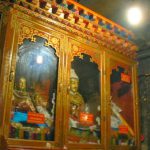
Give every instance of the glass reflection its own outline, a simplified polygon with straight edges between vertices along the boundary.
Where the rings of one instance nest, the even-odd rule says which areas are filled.
[[[71,74],[70,79],[70,94],[69,99],[70,103],[70,107],[69,128],[69,134],[68,139],[70,143],[80,143],[99,144],[100,142],[101,135],[100,128],[100,80],[100,72],[98,69],[98,65],[92,62],[90,62],[90,56],[85,54],[81,54],[83,55],[83,59],[82,59],[78,57],[74,57],[72,64]]]
[[[46,40],[40,37],[36,37],[36,42],[31,42],[28,40],[24,40],[24,43],[19,48],[18,56],[16,64],[16,70],[14,88],[13,92],[12,107],[11,117],[10,134],[10,138],[30,139],[35,140],[54,140],[54,135],[55,113],[56,94],[57,82],[57,69],[58,59],[55,55],[54,49],[44,46]]]

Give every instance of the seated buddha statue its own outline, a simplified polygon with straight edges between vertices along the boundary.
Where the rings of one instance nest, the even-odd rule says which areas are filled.
[[[29,94],[26,90],[26,79],[22,77],[22,78],[19,79],[19,83],[18,88],[13,91],[13,105],[17,111],[21,111],[25,112],[24,111],[26,112],[31,111],[35,112],[35,108],[32,102],[31,98]]]
[[[78,121],[79,119],[80,112],[84,110],[84,102],[83,98],[79,92],[78,93],[79,79],[74,70],[72,69],[71,71],[70,84],[69,101],[70,99],[70,117],[74,120]]]

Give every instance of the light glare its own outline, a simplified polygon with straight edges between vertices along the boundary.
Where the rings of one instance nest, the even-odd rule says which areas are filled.
[[[42,64],[43,62],[43,57],[41,56],[37,56],[36,60],[37,64]]]
[[[49,8],[48,12],[51,13],[52,13],[52,8]]]
[[[64,13],[61,13],[59,17],[63,19],[64,17]]]
[[[129,22],[133,25],[136,25],[140,23],[142,19],[142,13],[140,8],[136,7],[133,7],[129,9],[127,13],[127,17]]]

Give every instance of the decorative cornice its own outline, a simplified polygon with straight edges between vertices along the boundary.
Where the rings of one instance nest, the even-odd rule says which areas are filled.
[[[53,0],[50,2],[45,0],[41,1],[44,2],[43,7],[40,0],[18,0],[17,1],[13,6],[14,8],[19,10],[25,13],[36,17],[48,23],[53,24],[66,31],[71,32],[79,36],[104,46],[110,50],[118,52],[131,58],[135,58],[137,47],[134,43],[130,42],[128,38],[124,38],[117,34],[112,30],[109,30],[89,20],[75,12],[68,9],[69,3],[66,3],[66,5],[59,5]],[[128,31],[128,35],[132,35],[129,33]],[[2,2],[5,3],[7,2]],[[125,29],[124,32],[126,31]]]

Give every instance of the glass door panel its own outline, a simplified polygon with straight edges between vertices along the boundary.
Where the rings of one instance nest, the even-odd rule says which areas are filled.
[[[111,144],[114,145],[128,145],[132,146],[135,145],[135,141],[134,124],[134,114],[133,95],[133,88],[132,83],[133,85],[132,78],[132,67],[123,65],[116,65],[120,63],[116,63],[111,69],[110,81],[111,89]]]
[[[25,39],[23,43],[19,48],[17,56],[16,65],[13,93],[12,104],[11,114],[10,127],[9,138],[21,139],[40,140],[53,141],[55,137],[54,138],[55,122],[55,111],[56,97],[57,81],[58,63],[58,59],[53,48],[45,46],[46,40],[42,38],[35,36],[36,40],[34,43],[27,39]]]
[[[92,61],[91,57],[89,55],[82,53],[80,57],[75,55],[71,64],[70,77],[70,84],[69,99],[70,105],[69,124],[69,128],[68,139],[69,143],[92,144],[100,144],[101,142],[101,116],[100,118],[101,112],[101,95],[100,88],[101,90],[100,83],[100,72],[98,64]]]

